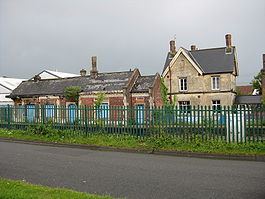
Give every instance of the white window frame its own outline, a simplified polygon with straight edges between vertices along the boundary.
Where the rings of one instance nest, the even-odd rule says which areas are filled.
[[[219,100],[212,100],[212,109],[215,110],[220,110],[221,108],[221,101]],[[219,102],[219,103],[218,104],[218,102]],[[218,107],[219,107],[219,108],[218,109]]]
[[[183,91],[181,92],[186,91],[188,90],[188,84],[187,77],[183,77],[179,78],[179,91]],[[185,85],[186,82],[186,87]]]
[[[211,84],[212,90],[220,90],[220,76],[212,76],[211,79]]]
[[[179,107],[181,111],[182,109],[184,113],[190,113],[191,105],[190,101],[179,101],[178,104],[179,102]]]

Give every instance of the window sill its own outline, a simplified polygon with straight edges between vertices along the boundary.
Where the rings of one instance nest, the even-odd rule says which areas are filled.
[[[189,91],[187,90],[183,90],[179,91],[179,93],[187,93]]]

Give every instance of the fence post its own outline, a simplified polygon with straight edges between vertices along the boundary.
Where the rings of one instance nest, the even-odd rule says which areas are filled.
[[[11,122],[10,119],[11,121],[10,110],[10,106],[8,103],[7,108],[7,114],[8,124],[8,128],[9,130],[11,126]]]
[[[42,124],[46,123],[45,122],[45,116],[44,109],[44,105],[41,105],[41,116]]]

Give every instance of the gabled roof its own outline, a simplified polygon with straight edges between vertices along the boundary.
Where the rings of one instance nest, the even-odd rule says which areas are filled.
[[[21,82],[25,80],[25,79],[10,78],[4,77],[0,77],[0,86],[1,86],[11,91],[15,89]]]
[[[134,71],[125,71],[122,72],[98,73],[97,79],[93,79],[90,75],[86,76],[73,77],[69,78],[51,79],[47,79],[36,81],[32,80],[24,81],[12,92],[10,96],[11,98],[20,97],[30,97],[34,96],[53,95],[63,95],[66,87],[73,86],[80,86],[83,93],[84,92],[101,92],[99,91],[108,92],[119,91],[123,89],[127,84],[130,78]]]
[[[232,48],[232,52],[230,53],[226,53],[226,47],[221,47],[223,48],[215,48],[198,50],[190,51],[189,52],[197,62],[198,62],[205,74],[218,73],[231,73],[235,71],[235,47]]]
[[[166,61],[166,63],[169,62],[169,64],[165,69],[162,74],[164,77],[166,72],[167,74],[167,72],[174,64],[178,57],[182,54],[186,57],[186,58],[193,66],[198,72],[199,74],[203,74],[203,71],[197,61],[193,59],[193,58],[189,53],[189,51],[182,47],[180,47],[174,56],[171,60],[172,61]],[[170,55],[169,58],[170,60]]]
[[[182,48],[203,72],[203,74],[225,73],[231,73],[235,72],[237,76],[237,73],[236,51],[235,47],[232,47],[232,52],[230,53],[226,53],[226,47],[223,47],[219,48],[213,48],[205,49],[190,51],[183,48]],[[166,59],[163,71],[164,74],[164,72],[170,64],[171,60],[176,59],[171,56],[170,57],[169,53]]]
[[[163,71],[164,72],[169,65],[174,56],[175,55],[170,52],[168,52],[167,55],[164,66]]]
[[[69,73],[56,71],[48,70],[44,70],[42,71],[41,72],[36,75],[38,75],[42,77],[42,79],[48,79],[61,78],[76,77],[81,75]],[[45,78],[45,74],[46,72],[46,76]],[[48,77],[51,76],[53,77]]]
[[[147,76],[142,76],[138,77],[137,81],[136,81],[134,86],[131,92],[148,92],[150,88],[154,87],[153,86],[157,75],[151,75]]]
[[[61,78],[74,77],[80,76],[81,75],[69,73],[56,71],[48,70],[44,70],[47,71],[49,73]]]

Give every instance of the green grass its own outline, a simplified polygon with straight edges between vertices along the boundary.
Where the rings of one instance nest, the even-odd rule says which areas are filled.
[[[67,199],[71,198],[72,199],[112,199],[112,197],[108,196],[100,196],[92,194],[83,193],[75,191],[68,189],[56,188],[52,188],[44,186],[30,184],[25,182],[13,180],[9,180],[0,178],[0,198],[3,199]]]
[[[7,138],[14,138],[26,140],[41,141],[59,143],[82,144],[113,147],[118,148],[122,148],[142,150],[161,150],[178,151],[201,152],[206,153],[250,155],[265,155],[265,142],[236,143],[228,143],[224,141],[215,139],[210,139],[206,141],[200,137],[196,137],[191,141],[187,141],[184,139],[172,137],[166,134],[163,134],[159,137],[153,137],[153,136],[142,139],[132,136],[125,134],[121,135],[98,133],[94,133],[87,136],[83,135],[82,132],[66,130],[62,131],[52,129],[48,127],[43,126],[41,127],[34,127],[27,130],[16,130],[0,129],[0,137]]]

